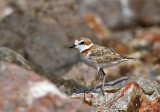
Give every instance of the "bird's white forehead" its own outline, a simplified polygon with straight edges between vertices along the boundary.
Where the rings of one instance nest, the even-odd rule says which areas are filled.
[[[80,42],[77,40],[75,40],[75,44],[78,44]]]

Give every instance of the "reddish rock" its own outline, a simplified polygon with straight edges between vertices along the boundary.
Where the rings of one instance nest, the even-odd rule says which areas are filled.
[[[157,27],[150,27],[152,28],[144,29],[139,29],[136,34],[136,38],[138,39],[142,39],[147,41],[150,42],[155,42],[160,41],[160,29]]]
[[[124,77],[119,79],[105,84],[105,88],[104,86],[105,92],[105,96],[102,95],[101,89],[102,85],[98,86],[96,91],[98,91],[96,93],[92,91],[94,89],[93,88],[89,91],[88,92],[78,91],[70,96],[72,98],[74,98],[89,105],[89,106],[93,106],[96,107],[97,111],[100,110],[105,110],[118,112],[119,111],[126,111],[130,112],[137,111],[145,112],[146,111],[150,111],[154,110],[156,112],[160,111],[160,104],[159,100],[160,96],[160,85],[155,82],[148,79],[142,78],[126,77]]]
[[[136,44],[134,45],[136,49],[140,50],[141,53],[141,49],[142,50],[146,52],[146,55],[141,58],[144,62],[149,63],[147,64],[159,63],[160,55],[160,49],[159,51],[160,47],[160,29],[157,27],[150,27],[152,28],[142,29],[138,29],[136,33],[136,39],[134,40]],[[140,44],[141,42],[141,46]]]
[[[75,80],[70,79],[72,80],[65,80],[59,76],[56,75],[52,73],[53,74],[50,74],[46,72],[42,69],[35,66],[31,63],[29,62],[22,56],[18,53],[13,50],[10,49],[5,47],[0,47],[0,62],[5,62],[17,64],[24,67],[28,70],[34,71],[35,72],[42,76],[46,77],[47,78],[58,86],[62,86],[64,87],[64,91],[68,92],[66,93],[70,93],[74,91],[75,91],[76,88],[84,88],[86,87],[82,86],[74,81]]]
[[[26,112],[53,112],[62,111],[69,112],[80,111],[84,111],[87,109],[84,105],[72,100],[67,97],[67,95],[59,91],[57,87],[53,84],[43,77],[41,77],[35,73],[13,64],[1,63],[0,66],[0,89],[1,93],[0,102],[0,111],[7,112],[17,112],[21,111]],[[80,108],[83,106],[85,108]]]

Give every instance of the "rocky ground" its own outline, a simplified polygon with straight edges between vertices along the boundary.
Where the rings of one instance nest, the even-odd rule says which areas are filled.
[[[81,112],[96,111],[100,112],[107,111],[149,112],[147,111],[160,112],[160,85],[160,15],[160,4],[159,0],[74,0],[39,0],[37,3],[37,0],[0,0],[0,92],[1,95],[0,100],[0,112],[62,112],[72,112],[79,111]],[[74,40],[81,36],[89,38],[95,43],[114,49],[117,52],[123,55],[137,58],[137,60],[125,62],[110,68],[103,68],[107,76],[105,87],[105,96],[102,95],[101,90],[101,84],[97,88],[95,93],[93,90],[97,77],[97,72],[95,68],[90,67],[79,61],[78,52],[79,51],[67,49],[69,45],[73,44]]]

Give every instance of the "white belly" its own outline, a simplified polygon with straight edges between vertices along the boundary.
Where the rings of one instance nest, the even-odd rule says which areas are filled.
[[[80,56],[81,61],[88,65],[93,67],[97,67],[96,63],[93,62],[88,59],[88,58],[81,55]]]

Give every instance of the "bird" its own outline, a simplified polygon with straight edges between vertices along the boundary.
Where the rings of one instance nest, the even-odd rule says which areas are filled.
[[[94,44],[90,39],[83,37],[79,37],[81,38],[76,39],[73,45],[68,48],[77,48],[79,50],[80,60],[86,64],[97,69],[98,79],[97,78],[96,86],[94,87],[94,91],[98,85],[100,80],[100,76],[103,75],[103,82],[102,89],[101,89],[104,96],[104,87],[106,76],[105,71],[104,73],[103,68],[107,67],[111,67],[116,65],[122,62],[130,60],[135,60],[135,58],[128,57],[117,53],[111,49],[109,48],[104,47],[99,45]]]

